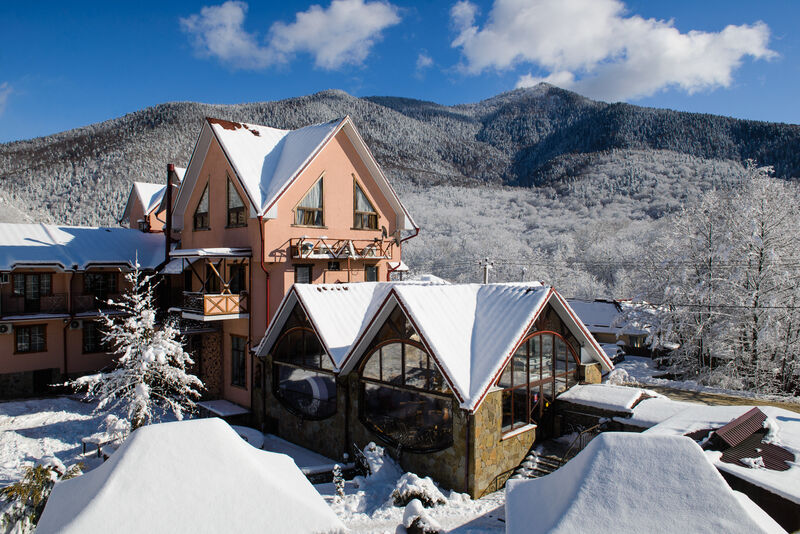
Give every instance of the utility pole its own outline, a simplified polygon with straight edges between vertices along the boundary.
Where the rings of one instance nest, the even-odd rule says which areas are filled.
[[[493,266],[493,261],[490,261],[488,257],[483,260],[478,262],[479,266],[483,268],[483,284],[489,284],[489,271]]]
[[[522,267],[521,276],[521,282],[525,282],[526,275],[527,271],[527,267]]]

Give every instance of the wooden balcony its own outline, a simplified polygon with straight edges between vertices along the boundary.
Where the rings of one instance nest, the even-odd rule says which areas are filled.
[[[350,240],[344,239],[312,238],[302,237],[300,238],[291,238],[290,243],[291,255],[295,259],[392,259],[392,248],[395,243],[393,239]]]
[[[248,295],[244,292],[237,294],[225,293],[213,294],[198,292],[184,292],[184,297],[182,309],[183,318],[205,321],[210,321],[243,318],[248,317]]]

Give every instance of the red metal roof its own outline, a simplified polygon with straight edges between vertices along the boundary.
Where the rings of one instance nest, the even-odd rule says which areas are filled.
[[[716,436],[723,441],[730,447],[734,447],[752,435],[759,430],[763,428],[763,424],[767,417],[759,408],[753,408],[741,416],[733,420],[716,431]]]

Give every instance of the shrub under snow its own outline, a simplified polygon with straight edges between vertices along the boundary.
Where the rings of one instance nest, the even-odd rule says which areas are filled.
[[[413,473],[404,473],[397,482],[394,490],[391,495],[394,505],[399,506],[405,506],[414,500],[418,500],[427,508],[437,505],[445,504],[446,499],[430,477],[420,477]]]

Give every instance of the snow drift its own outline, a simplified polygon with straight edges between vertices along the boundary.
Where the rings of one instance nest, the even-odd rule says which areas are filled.
[[[136,430],[107,462],[85,475],[56,485],[39,522],[37,532],[91,533],[162,532],[176,533],[223,532],[344,532],[345,527],[289,457],[256,449],[244,441],[221,419],[203,419],[153,425]]]
[[[509,480],[506,489],[506,517],[508,533],[567,533],[587,531],[616,533],[621,532],[671,532],[683,534],[687,532],[729,533],[784,532],[782,528],[745,496],[731,490],[722,477],[706,458],[701,448],[690,439],[682,436],[662,436],[627,433],[603,433],[593,440],[581,453],[559,470],[542,478],[530,480]]]

